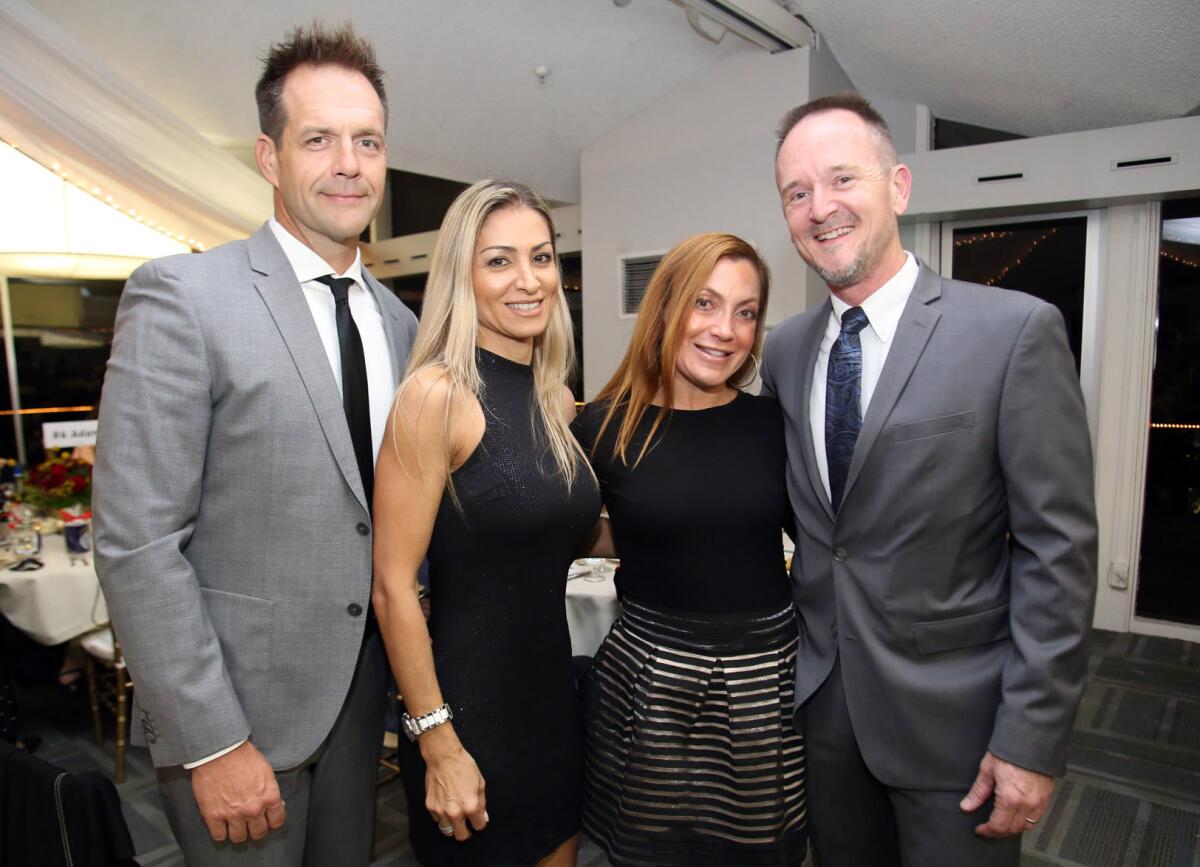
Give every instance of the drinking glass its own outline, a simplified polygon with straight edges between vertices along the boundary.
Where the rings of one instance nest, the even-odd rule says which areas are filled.
[[[26,524],[18,527],[12,532],[12,549],[17,558],[22,559],[33,557],[40,549],[40,540],[38,532],[30,525]]]

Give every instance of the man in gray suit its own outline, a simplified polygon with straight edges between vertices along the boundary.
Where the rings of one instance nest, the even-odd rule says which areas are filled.
[[[189,864],[365,864],[369,859],[374,817],[376,765],[382,740],[387,670],[378,629],[370,613],[373,468],[393,394],[415,333],[415,316],[362,268],[357,240],[378,209],[386,175],[386,95],[372,48],[350,30],[299,29],[270,51],[257,92],[262,133],[256,145],[259,168],[275,189],[275,216],[252,237],[207,252],[152,261],[132,274],[122,296],[101,406],[95,483],[98,572],[136,688],[140,709],[134,719],[157,767],[171,823]]]
[[[901,248],[896,219],[907,207],[911,174],[897,159],[885,122],[858,94],[837,94],[790,111],[782,124],[775,173],[785,216],[798,254],[826,281],[832,298],[773,329],[763,355],[764,392],[778,396],[785,414],[789,454],[788,486],[799,532],[792,580],[802,628],[797,663],[797,724],[807,737],[809,817],[821,867],[889,865],[1017,865],[1021,833],[1040,821],[1065,762],[1066,745],[1082,687],[1096,578],[1096,539],[1090,443],[1081,395],[1061,316],[1054,307],[1022,293],[942,279]]]

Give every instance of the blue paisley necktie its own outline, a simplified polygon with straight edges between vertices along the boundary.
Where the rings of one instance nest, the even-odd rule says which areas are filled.
[[[826,383],[825,420],[825,440],[831,501],[835,511],[839,509],[855,445],[861,426],[861,413],[860,409],[862,354],[859,333],[868,323],[867,316],[859,306],[846,310],[841,319],[841,330],[830,350]]]

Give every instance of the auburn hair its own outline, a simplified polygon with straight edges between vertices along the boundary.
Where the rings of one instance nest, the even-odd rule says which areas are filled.
[[[743,387],[754,380],[757,366],[756,357],[761,351],[770,280],[769,269],[752,245],[738,237],[724,233],[704,233],[687,238],[668,252],[657,266],[643,298],[631,340],[615,373],[594,399],[608,405],[596,439],[597,445],[619,409],[625,409],[614,444],[613,457],[629,465],[627,452],[638,426],[656,397],[661,395],[662,407],[632,463],[635,467],[649,449],[654,436],[668,420],[674,398],[674,372],[688,322],[698,297],[721,258],[747,261],[757,270],[760,289],[759,312],[750,356],[728,381],[733,387]]]

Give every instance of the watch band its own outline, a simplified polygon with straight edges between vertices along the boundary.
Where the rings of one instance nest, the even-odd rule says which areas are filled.
[[[453,712],[447,703],[431,711],[414,718],[406,712],[401,715],[401,724],[408,739],[415,742],[422,734],[453,719]]]

